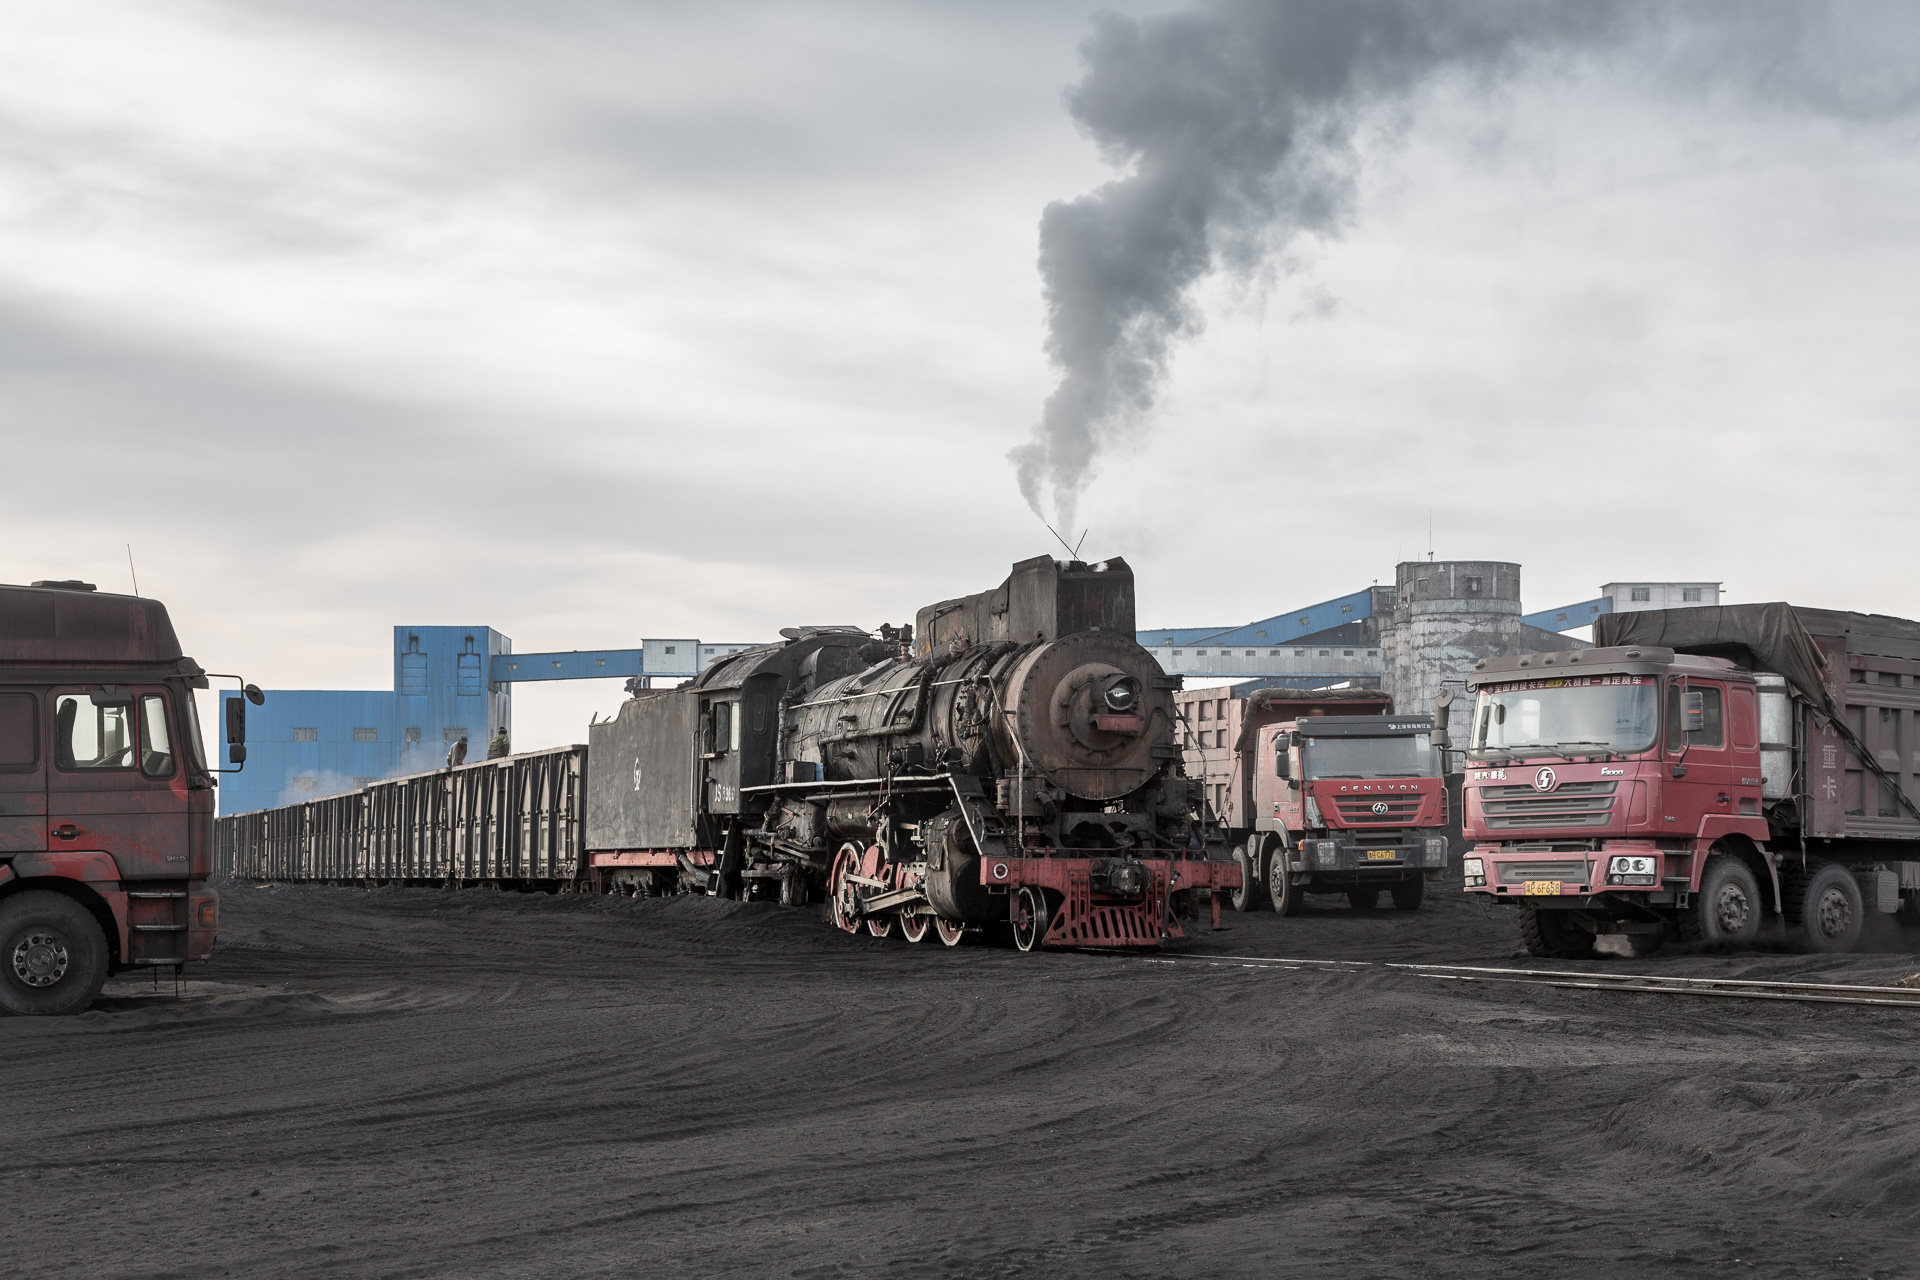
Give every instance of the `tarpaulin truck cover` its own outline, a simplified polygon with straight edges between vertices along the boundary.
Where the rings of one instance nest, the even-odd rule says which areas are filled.
[[[1830,716],[1834,710],[1827,686],[1826,663],[1800,616],[1802,612],[1786,603],[1766,603],[1603,614],[1594,621],[1594,643],[1600,647],[1643,645],[1669,648],[1677,652],[1729,659],[1748,669],[1773,672],[1785,678],[1794,689]],[[1827,611],[1803,611],[1811,616]],[[1831,617],[1865,616],[1826,614]]]

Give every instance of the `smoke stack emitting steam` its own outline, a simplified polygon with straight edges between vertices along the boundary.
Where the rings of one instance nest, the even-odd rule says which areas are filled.
[[[1048,355],[1061,372],[1032,440],[1011,453],[1027,503],[1062,530],[1076,527],[1076,506],[1104,447],[1126,434],[1153,405],[1174,340],[1195,333],[1202,325],[1188,294],[1216,268],[1249,275],[1305,234],[1337,235],[1353,216],[1356,194],[1354,135],[1364,122],[1446,76],[1501,82],[1545,57],[1577,55],[1684,21],[1699,41],[1665,68],[1697,83],[1740,62],[1762,92],[1826,106],[1844,67],[1804,64],[1809,27],[1833,35],[1824,6],[1652,4],[1628,0],[1213,0],[1188,11],[1138,20],[1102,13],[1081,50],[1087,71],[1068,96],[1069,111],[1109,160],[1129,172],[1087,195],[1047,206],[1041,221],[1039,262],[1049,314]]]

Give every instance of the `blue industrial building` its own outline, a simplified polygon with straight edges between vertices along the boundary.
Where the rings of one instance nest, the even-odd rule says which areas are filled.
[[[696,639],[646,640],[637,648],[514,655],[510,638],[486,626],[398,626],[393,631],[393,688],[388,691],[270,690],[264,707],[248,707],[247,758],[243,770],[220,778],[219,810],[224,814],[247,812],[353,790],[376,781],[444,766],[451,744],[465,736],[470,760],[483,759],[497,730],[512,730],[511,686],[521,681],[596,678],[688,678],[698,673],[709,659],[748,647],[742,644],[709,644]],[[224,691],[215,733],[224,725],[225,702],[238,694]]]

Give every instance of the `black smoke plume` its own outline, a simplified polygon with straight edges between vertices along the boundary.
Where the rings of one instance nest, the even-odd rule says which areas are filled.
[[[1191,287],[1214,270],[1252,272],[1304,235],[1336,236],[1355,214],[1357,132],[1444,76],[1491,86],[1542,62],[1619,48],[1627,36],[1654,76],[1704,89],[1730,80],[1748,92],[1845,117],[1907,109],[1913,101],[1914,8],[1878,4],[1608,0],[1207,0],[1191,10],[1142,19],[1102,14],[1082,47],[1086,73],[1067,95],[1072,118],[1125,175],[1081,197],[1048,205],[1041,220],[1039,261],[1050,322],[1046,351],[1061,373],[1032,440],[1011,453],[1028,504],[1066,531],[1103,448],[1132,429],[1153,403],[1174,341],[1200,329]]]

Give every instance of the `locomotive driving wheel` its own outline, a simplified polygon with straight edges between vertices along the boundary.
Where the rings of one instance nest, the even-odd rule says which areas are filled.
[[[1044,890],[1031,886],[1023,886],[1015,899],[1012,923],[1016,945],[1022,952],[1030,952],[1037,949],[1047,933],[1049,914]]]
[[[933,926],[941,942],[948,947],[958,946],[963,940],[965,933],[965,926],[960,922],[950,921],[942,917],[934,917]]]
[[[932,918],[923,914],[903,914],[900,918],[900,928],[903,938],[910,943],[921,943],[928,937],[932,927]]]
[[[861,874],[865,879],[880,882],[890,888],[897,887],[898,867],[883,862],[883,855],[879,845],[870,846],[861,860]],[[892,935],[897,916],[890,913],[883,915],[868,915],[864,921],[868,931],[874,938],[885,938]]]
[[[835,926],[848,933],[857,933],[859,929],[857,886],[850,877],[859,874],[862,858],[862,850],[856,843],[849,842],[840,847],[830,871],[828,887],[830,915]]]

